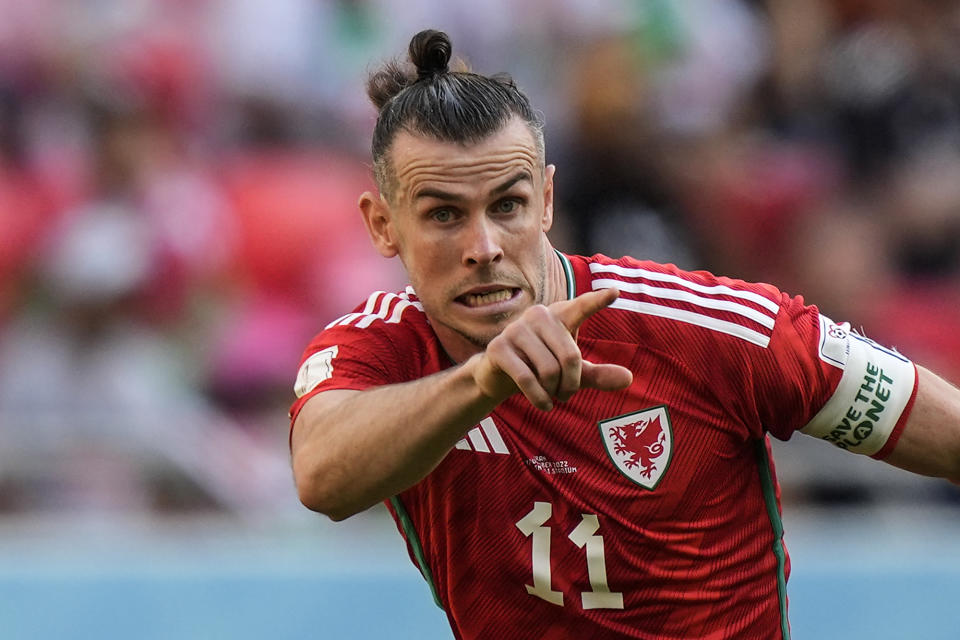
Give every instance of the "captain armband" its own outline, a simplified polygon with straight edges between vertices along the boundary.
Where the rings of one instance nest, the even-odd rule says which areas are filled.
[[[884,447],[913,395],[916,378],[915,365],[901,355],[849,330],[849,325],[838,325],[822,315],[820,321],[820,359],[843,369],[843,375],[833,395],[824,406],[801,431],[832,443],[841,448],[865,455],[874,455]]]

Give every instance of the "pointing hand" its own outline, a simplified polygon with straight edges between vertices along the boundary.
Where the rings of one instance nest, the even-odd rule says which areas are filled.
[[[501,401],[520,390],[533,405],[543,410],[552,410],[554,398],[565,402],[578,390],[585,387],[611,391],[627,388],[632,380],[632,373],[621,365],[593,363],[583,359],[575,338],[579,328],[585,320],[611,304],[620,294],[615,288],[588,292],[573,299],[556,302],[548,306],[536,305],[529,308],[488,345],[484,353],[477,356],[478,360],[473,377],[483,393],[489,397]]]

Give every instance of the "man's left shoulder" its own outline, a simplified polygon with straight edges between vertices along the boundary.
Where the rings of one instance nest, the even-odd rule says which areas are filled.
[[[640,322],[655,322],[671,334],[683,335],[683,339],[699,336],[703,338],[738,339],[765,348],[769,343],[784,295],[775,287],[764,283],[754,283],[716,275],[707,271],[688,271],[671,264],[664,264],[627,257],[615,259],[598,255],[585,258],[590,289],[617,288],[621,295],[609,308],[626,312]]]
[[[725,287],[733,291],[750,291],[776,302],[779,302],[783,294],[776,286],[762,282],[753,282],[733,277],[719,275],[707,270],[682,268],[672,263],[662,263],[626,256],[615,259],[599,254],[582,259],[586,262],[593,281],[597,279],[631,281],[650,281],[662,286],[673,285],[695,289],[705,286],[712,287]],[[726,292],[723,288],[715,292]]]

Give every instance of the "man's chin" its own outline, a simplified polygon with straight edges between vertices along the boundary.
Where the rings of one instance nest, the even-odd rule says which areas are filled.
[[[473,353],[485,350],[489,343],[501,333],[518,314],[513,311],[483,315],[469,313],[461,314],[455,309],[448,309],[446,313],[433,316],[427,312],[435,331],[449,354],[457,361],[464,360]]]
[[[468,340],[471,343],[481,349],[486,349],[490,342],[500,334],[506,325],[504,322],[504,325],[497,328],[486,331],[466,331],[460,332],[462,336]]]
[[[482,350],[486,348],[490,342],[500,334],[504,330],[511,320],[513,314],[498,314],[495,316],[491,316],[488,322],[484,322],[482,326],[476,326],[475,322],[473,326],[455,326],[451,328],[462,337],[475,346]]]

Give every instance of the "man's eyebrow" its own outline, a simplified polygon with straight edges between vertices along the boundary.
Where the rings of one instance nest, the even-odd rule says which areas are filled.
[[[445,201],[460,202],[464,200],[463,196],[438,189],[432,188],[424,188],[416,193],[412,199],[417,200],[424,198],[433,198]]]
[[[524,180],[531,181],[532,183],[532,175],[525,169],[518,172],[508,179],[492,190],[491,194],[495,195],[504,193],[516,184]]]
[[[445,201],[454,202],[460,202],[466,199],[461,195],[434,188],[424,188],[416,193],[412,199],[417,200],[424,198],[433,198]],[[517,183],[526,180],[532,182],[532,177],[529,171],[525,170],[521,170],[491,190],[491,195],[498,195],[507,191]]]

